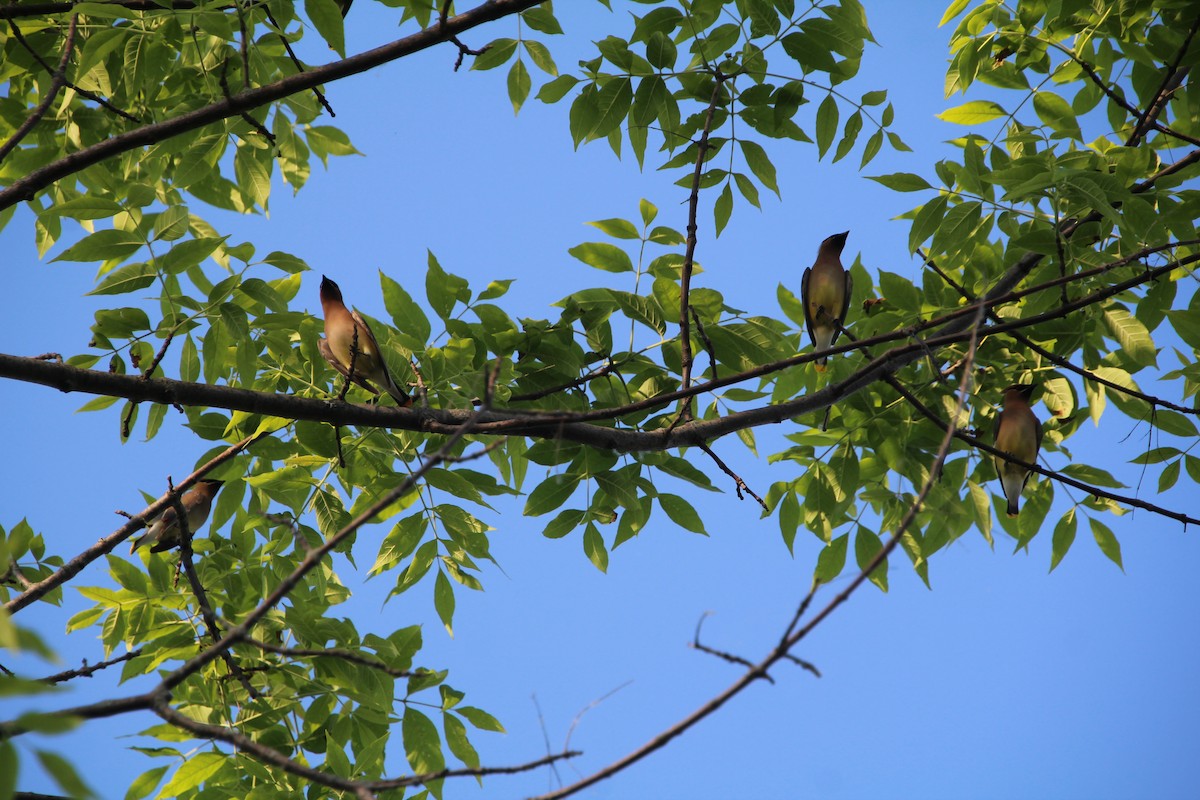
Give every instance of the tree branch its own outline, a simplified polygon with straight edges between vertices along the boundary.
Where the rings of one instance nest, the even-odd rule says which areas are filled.
[[[543,0],[489,0],[483,4],[447,20],[445,24],[427,29],[366,52],[301,73],[283,78],[272,84],[239,92],[231,97],[164,121],[143,126],[79,150],[25,175],[0,192],[0,212],[22,201],[32,200],[36,193],[61,179],[114,156],[235,116],[302,91],[365,71],[447,41],[451,36],[540,4]]]
[[[573,784],[529,800],[560,800],[616,774],[661,748],[693,726],[709,716],[759,678],[766,678],[769,668],[789,655],[789,651],[852,595],[876,568],[886,560],[915,518],[934,482],[949,451],[954,429],[952,424],[950,431],[944,436],[926,481],[904,517],[888,541],[852,582],[816,615],[809,623],[781,641],[763,660],[749,669],[735,683],[678,723],[668,728],[631,753]],[[959,412],[965,405],[970,372],[984,307],[980,305],[973,319],[968,355],[964,361],[963,376],[958,402]],[[807,597],[801,608],[809,602]]]
[[[697,219],[700,185],[709,145],[709,137],[713,123],[716,108],[725,77],[718,72],[714,76],[714,84],[700,137],[697,143],[697,154],[690,193],[685,254],[680,277],[680,310],[679,314],[681,361],[681,385],[684,390],[690,388],[693,359],[690,337],[690,282],[693,271],[698,227]],[[691,406],[691,396],[687,396],[680,410],[680,419],[690,418]]]
[[[44,98],[7,141],[0,145],[0,163],[4,160],[17,146],[24,137],[40,122],[61,89],[66,83],[65,73],[74,49],[76,28],[78,15],[72,15],[58,68],[53,74],[53,78]]]
[[[56,571],[6,603],[4,607],[8,613],[14,614],[29,605],[72,578],[92,562],[111,551],[129,536],[146,526],[147,522],[160,514],[173,503],[172,495],[169,491],[116,531],[101,539],[94,545],[81,553]],[[196,470],[176,487],[179,491],[186,490],[211,471],[237,455],[266,433],[249,437],[233,445]],[[139,376],[130,376],[134,380],[141,380]]]

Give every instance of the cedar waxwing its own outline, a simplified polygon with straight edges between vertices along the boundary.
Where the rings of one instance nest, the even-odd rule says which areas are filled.
[[[351,311],[344,305],[341,292],[336,283],[323,276],[320,288],[320,296],[323,309],[325,338],[318,340],[318,348],[322,356],[340,373],[377,396],[380,387],[388,392],[402,408],[411,405],[411,397],[397,386],[390,375],[375,338],[366,322],[357,311]],[[348,375],[357,331],[356,353],[353,357],[354,375]]]
[[[212,499],[223,484],[221,480],[202,479],[180,497],[180,502],[187,513],[187,528],[190,534],[195,534],[197,530],[206,520],[210,512]],[[130,553],[134,552],[145,543],[154,542],[150,552],[161,552],[172,548],[180,544],[180,534],[176,508],[172,505],[159,515],[144,534],[131,543]]]
[[[816,261],[812,267],[805,270],[801,287],[807,330],[817,353],[830,348],[836,341],[845,318],[852,290],[851,274],[842,267],[840,256],[848,236],[848,231],[830,236],[821,243]],[[817,371],[826,370],[827,356],[814,361]]]
[[[1030,384],[1016,384],[1005,389],[1003,410],[998,414],[995,429],[995,448],[1013,457],[1030,464],[1036,463],[1043,434],[1040,422],[1029,406],[1034,387]],[[1031,471],[1019,465],[994,456],[995,464],[1007,502],[1007,514],[1011,517],[1017,516],[1020,497]]]

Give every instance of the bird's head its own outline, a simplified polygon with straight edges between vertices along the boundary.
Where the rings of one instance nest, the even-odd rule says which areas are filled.
[[[1009,386],[1004,389],[1004,396],[1006,401],[1013,399],[1018,399],[1027,403],[1031,402],[1033,392],[1035,388],[1034,384],[1030,383],[1028,384],[1014,384]]]
[[[197,482],[197,486],[202,486],[208,490],[211,493],[215,494],[223,485],[224,481],[215,479],[202,479]]]
[[[829,236],[821,243],[819,255],[824,256],[840,256],[849,235],[848,231]]]
[[[323,275],[320,287],[320,295],[322,302],[336,301],[341,303],[342,299],[342,294],[337,284]]]

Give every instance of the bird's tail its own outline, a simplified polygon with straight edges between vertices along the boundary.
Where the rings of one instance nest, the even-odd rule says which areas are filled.
[[[412,403],[412,397],[397,385],[388,371],[387,376],[387,384],[384,388],[396,401],[399,407],[409,407]]]
[[[1007,502],[1007,515],[1010,517],[1016,517],[1019,513],[1019,502],[1024,485],[1024,475],[1015,475],[1002,473],[1001,480],[1002,486]]]

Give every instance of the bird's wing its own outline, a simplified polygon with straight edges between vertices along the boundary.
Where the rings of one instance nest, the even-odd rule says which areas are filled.
[[[329,344],[325,338],[319,338],[317,343],[319,352],[326,361],[340,374],[354,383],[377,395],[379,391],[361,378],[349,374],[348,366],[342,364],[334,357]]]
[[[401,406],[406,406],[411,403],[411,398],[397,386],[388,369],[383,353],[376,340],[373,333],[364,318],[356,311],[352,311],[351,316],[354,321],[364,333],[369,345],[363,347],[369,348],[372,353],[384,380],[383,387]]]
[[[834,318],[836,322],[830,344],[831,346],[835,344],[840,334],[849,310],[852,293],[852,278],[849,270],[844,270],[844,294],[842,308],[839,314]]]
[[[372,331],[366,321],[356,310],[351,310],[351,317],[361,331],[366,340],[362,345],[361,349],[366,352],[381,353],[376,339]]]
[[[806,268],[803,274],[801,288],[801,299],[804,312],[807,331],[812,342],[815,348],[816,342],[814,328],[814,322],[809,307],[809,286],[812,273],[812,268]]]

